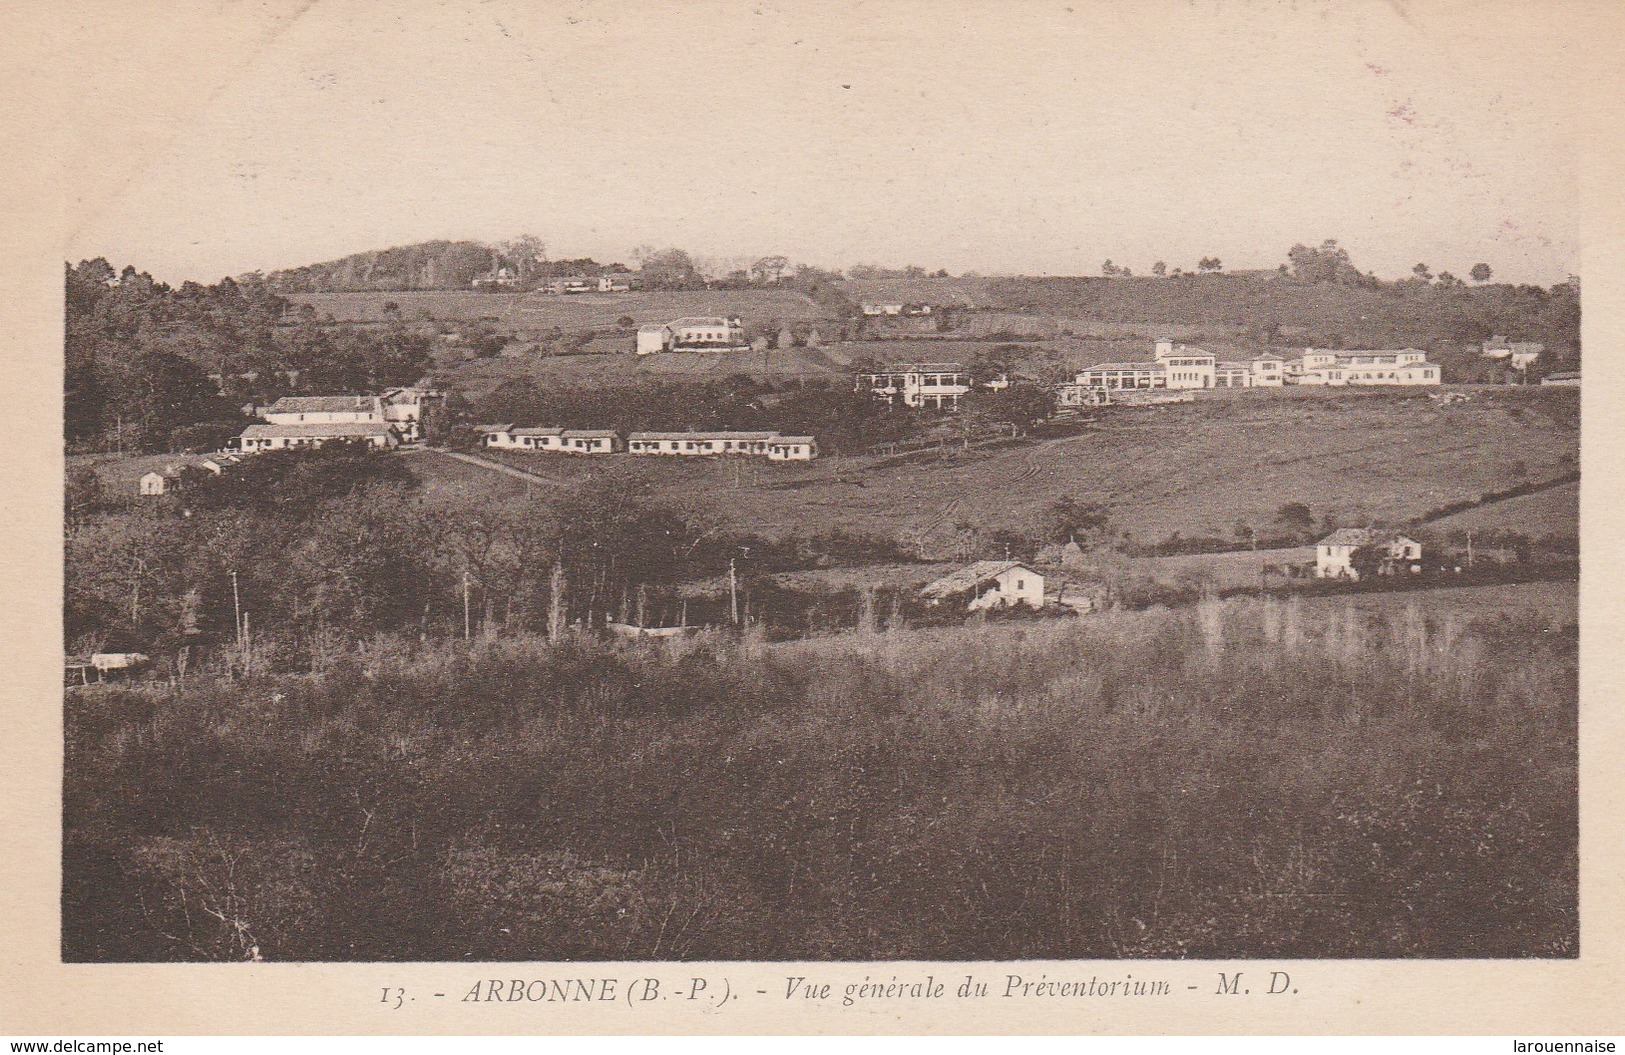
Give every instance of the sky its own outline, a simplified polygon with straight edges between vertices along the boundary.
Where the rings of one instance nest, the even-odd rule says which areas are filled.
[[[678,246],[698,256],[747,260],[770,253],[830,268],[865,262],[990,273],[1098,274],[1105,258],[1144,274],[1157,259],[1186,269],[1212,254],[1231,269],[1277,266],[1293,243],[1338,238],[1361,269],[1398,278],[1418,262],[1462,275],[1482,260],[1503,280],[1550,284],[1579,269],[1576,191],[1578,36],[1536,5],[1507,3],[1109,2],[689,2],[261,2],[219,0],[168,5],[78,4],[52,28],[79,59],[54,74],[74,88],[48,144],[75,181],[64,257],[106,256],[172,282],[288,267],[435,237],[494,241],[532,232],[557,256],[629,261],[635,245]]]

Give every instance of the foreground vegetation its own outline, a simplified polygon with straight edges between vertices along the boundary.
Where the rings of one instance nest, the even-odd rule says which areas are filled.
[[[79,960],[459,960],[1334,956],[1577,956],[1575,630],[1534,609],[1466,619],[1407,603],[1365,613],[1346,603],[1263,600],[1108,615],[1087,621],[858,634],[782,645],[704,638],[651,648],[514,637],[452,648],[384,638],[345,657],[326,676],[72,694],[66,714],[64,958]]]

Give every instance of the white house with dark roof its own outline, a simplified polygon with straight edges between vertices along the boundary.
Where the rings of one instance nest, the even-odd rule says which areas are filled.
[[[1316,547],[1316,576],[1322,578],[1343,578],[1358,581],[1361,576],[1354,557],[1359,550],[1376,549],[1379,574],[1392,574],[1401,568],[1417,574],[1421,569],[1422,546],[1418,541],[1396,532],[1371,529],[1341,528],[1321,540]]]
[[[933,605],[964,601],[967,611],[1001,608],[1026,607],[1037,611],[1044,607],[1045,589],[1044,576],[1022,562],[1011,560],[982,560],[927,584],[921,590],[922,596]]]
[[[1503,335],[1496,334],[1481,344],[1481,355],[1487,358],[1507,360],[1514,369],[1525,370],[1544,352],[1544,344],[1539,342],[1523,341],[1514,341]]]

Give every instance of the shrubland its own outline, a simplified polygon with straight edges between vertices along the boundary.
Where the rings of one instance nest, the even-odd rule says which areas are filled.
[[[66,713],[63,957],[67,960],[966,959],[1136,957],[1557,957],[1577,955],[1575,629],[1533,609],[1474,620],[1400,603],[1372,613],[1345,603],[1262,599],[1109,614],[1083,621],[873,632],[782,644],[705,635],[652,646],[517,635],[462,644],[382,637],[349,650],[322,675],[74,693]]]

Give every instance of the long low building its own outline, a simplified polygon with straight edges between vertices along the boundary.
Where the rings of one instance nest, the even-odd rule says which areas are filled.
[[[629,436],[627,449],[630,454],[669,456],[703,456],[736,455],[764,456],[770,460],[799,461],[810,460],[818,456],[817,442],[812,436],[785,436],[776,432],[738,431],[718,431],[714,432],[634,432]]]
[[[486,448],[545,451],[582,454],[598,454],[613,453],[621,449],[619,435],[611,429],[567,429],[560,427],[514,427],[508,424],[486,428],[481,442]]]
[[[239,440],[242,451],[251,452],[316,447],[332,441],[360,442],[378,448],[392,448],[398,444],[396,433],[381,421],[378,422],[350,422],[283,424],[272,423],[251,425],[241,435]]]
[[[492,449],[543,451],[578,454],[611,454],[623,451],[636,455],[663,456],[707,456],[740,455],[760,457],[776,461],[806,461],[818,457],[817,441],[813,436],[785,435],[771,431],[632,432],[624,445],[615,431],[606,429],[573,430],[556,427],[519,427],[503,424],[482,428],[481,446]]]

